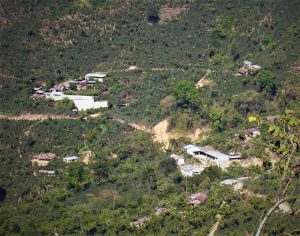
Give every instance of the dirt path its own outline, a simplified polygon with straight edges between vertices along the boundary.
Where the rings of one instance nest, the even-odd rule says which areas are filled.
[[[114,70],[108,71],[111,72],[125,72],[138,70],[145,71],[150,71],[148,70],[153,71],[184,71],[183,69],[179,68],[142,68],[135,66],[128,66],[130,67],[126,69]]]
[[[208,236],[214,236],[215,233],[219,225],[221,220],[221,216],[218,214],[216,217],[217,220],[211,228],[210,232],[209,232]]]
[[[211,69],[207,69],[205,75],[197,82],[196,87],[199,88],[203,87],[205,85],[210,83],[212,81],[205,80],[206,78],[212,71]]]
[[[26,113],[16,116],[12,116],[1,114],[0,115],[0,119],[17,120],[15,121],[22,120],[39,120],[56,119],[76,119],[76,118],[64,115],[45,114],[40,114]]]
[[[169,149],[171,139],[175,139],[181,137],[188,137],[193,141],[197,140],[202,133],[207,130],[206,128],[202,129],[198,128],[193,131],[193,132],[181,134],[174,132],[168,132],[168,118],[160,122],[152,128],[142,125],[134,123],[128,123],[122,119],[115,118],[114,121],[125,124],[126,123],[133,128],[139,130],[153,134],[153,141],[156,142],[161,143],[165,149]],[[44,114],[40,114],[27,113],[16,116],[12,116],[0,114],[0,119],[5,119],[17,121],[25,120],[34,121],[41,121],[49,119],[67,119],[71,120],[77,118],[64,115]],[[29,134],[32,127],[31,125],[25,133],[27,135]]]
[[[127,124],[133,128],[138,129],[136,130],[141,130],[141,131],[150,133],[153,131],[151,129],[145,126],[133,123],[129,123]]]
[[[130,122],[131,123],[126,123],[128,122],[122,119],[116,118],[113,119],[113,120],[120,123],[129,125],[131,127],[138,130],[142,130],[141,131],[150,133],[152,132],[151,128],[146,127],[146,126]]]

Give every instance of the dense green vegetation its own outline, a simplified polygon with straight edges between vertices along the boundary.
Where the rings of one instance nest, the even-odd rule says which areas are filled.
[[[205,69],[210,68],[216,72],[210,77],[217,82],[203,91],[205,97],[210,99],[202,104],[207,105],[219,97],[228,106],[233,103],[231,95],[242,95],[245,90],[257,90],[259,94],[256,99],[268,100],[260,105],[262,111],[268,109],[274,112],[287,106],[294,108],[300,101],[294,85],[298,83],[299,73],[295,71],[299,57],[299,17],[297,13],[299,6],[298,1],[279,1],[234,1],[230,2],[218,1],[154,1],[142,1],[127,1],[125,5],[122,1],[86,1],[86,5],[78,1],[45,1],[41,2],[19,1],[6,6],[8,22],[0,29],[1,63],[1,111],[13,113],[25,111],[56,112],[49,103],[32,101],[29,97],[33,86],[45,82],[49,86],[55,82],[70,78],[77,78],[92,70],[108,71],[128,68],[130,64],[142,68],[140,73],[149,68],[172,68],[171,73],[157,72],[149,76],[137,73],[135,77],[160,81],[175,78],[181,79],[200,78],[197,68]],[[267,70],[271,70],[276,81],[262,81],[262,76],[258,75],[257,81],[251,77],[234,77],[233,74],[245,59],[253,60]],[[162,6],[183,6],[185,3],[188,9],[179,15],[163,23],[149,22],[149,17],[155,19]],[[166,96],[173,93],[159,83],[155,83],[153,88],[145,85],[143,92],[151,92],[151,100],[159,96],[159,90]],[[145,108],[150,102],[146,98],[137,101]],[[121,73],[115,78],[121,80],[126,79],[128,73]],[[286,90],[294,91],[288,100],[286,100]],[[165,113],[155,109],[161,119]],[[139,90],[134,90],[132,96],[136,97]],[[231,100],[224,100],[223,94],[227,96]],[[183,76],[181,70],[189,70]],[[14,12],[18,15],[17,19],[12,16]],[[158,108],[158,100],[153,105]],[[245,111],[253,112],[252,107]],[[274,94],[279,86],[279,93]]]
[[[299,161],[300,69],[300,2],[296,0],[231,0],[200,1],[186,0],[58,0],[21,0],[3,0],[0,4],[0,32],[0,113],[8,114],[33,113],[65,114],[77,119],[32,121],[18,121],[0,120],[0,235],[130,235],[206,235],[220,215],[221,220],[215,235],[252,235],[268,211],[280,199],[287,201],[291,208],[290,214],[276,209],[267,220],[263,230],[263,235],[300,235],[299,174],[296,170]],[[191,131],[197,128],[208,127],[207,139],[201,141],[201,145],[212,145],[222,151],[240,151],[245,158],[259,157],[264,165],[245,168],[234,164],[225,171],[215,166],[205,169],[201,174],[188,178],[183,177],[168,152],[163,152],[160,145],[152,141],[152,134],[132,129],[126,122],[133,122],[152,127],[165,118],[169,118],[169,131]],[[97,100],[109,100],[109,108],[100,110],[101,117],[90,118],[91,111],[79,114],[73,111],[74,103],[66,99],[58,102],[31,98],[33,86],[50,89],[53,85],[69,79],[77,79],[92,71],[100,71],[108,74],[103,83],[98,82],[90,89],[78,92],[74,85],[66,94],[92,95]],[[54,152],[57,156],[46,168],[31,164],[32,155],[43,152]],[[247,193],[234,191],[230,186],[220,185],[220,180],[249,176],[245,183]],[[245,75],[237,74],[245,59],[261,66],[261,70]],[[197,206],[188,205],[188,195],[201,191],[207,193],[207,201]],[[183,153],[183,146],[191,142],[188,138],[172,139],[170,151]],[[247,129],[256,126],[260,128],[262,134],[241,145]],[[134,227],[129,223],[147,215],[151,219],[141,228]],[[80,155],[80,161],[68,164],[63,162],[61,158],[68,155]],[[42,169],[55,170],[55,176],[48,176],[37,171]],[[155,207],[165,207],[169,211],[160,215],[155,214]],[[285,114],[272,123],[266,116]],[[91,153],[91,162],[83,162],[86,152]],[[256,117],[256,121],[249,121],[248,116]],[[202,77],[203,85],[195,86]],[[130,66],[137,66],[129,71]]]
[[[99,120],[47,121],[37,123],[25,122],[1,121],[1,133],[7,134],[1,138],[1,188],[5,193],[1,206],[0,231],[2,235],[29,235],[52,234],[56,232],[60,234],[83,234],[87,235],[106,234],[138,235],[143,234],[195,234],[206,235],[218,214],[223,216],[218,235],[235,235],[249,233],[257,226],[260,214],[266,210],[272,203],[267,199],[237,194],[230,187],[218,185],[222,179],[244,176],[252,176],[247,185],[253,191],[276,197],[277,180],[276,172],[266,172],[261,168],[246,169],[239,166],[232,166],[226,173],[217,167],[210,167],[200,174],[188,179],[182,177],[171,159],[154,145],[146,135],[127,126],[103,118]],[[298,232],[299,217],[276,212],[269,221],[278,222],[273,219],[281,219],[279,229],[269,222],[265,230],[273,235],[283,232]],[[52,151],[59,156],[45,168],[57,171],[55,177],[41,174],[34,175],[34,171],[44,168],[31,166],[30,159],[33,153]],[[81,162],[69,164],[62,163],[62,156],[80,153],[83,150],[91,150],[95,154],[92,164],[86,165]],[[187,204],[187,194],[199,191],[208,192],[208,200],[202,205],[195,207]],[[143,227],[139,229],[132,227],[129,223],[144,215],[150,216],[151,220]],[[167,213],[159,216],[153,215],[157,206],[165,207],[171,210]],[[290,202],[295,207],[300,204],[294,194]],[[31,131],[24,136],[24,129]],[[294,187],[299,188],[299,181],[295,183]]]

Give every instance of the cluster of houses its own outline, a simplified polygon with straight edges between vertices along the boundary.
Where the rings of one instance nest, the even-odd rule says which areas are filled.
[[[193,156],[201,161],[209,161],[209,163],[218,165],[220,166],[233,160],[238,160],[242,158],[240,153],[235,152],[231,152],[227,154],[225,154],[219,151],[214,149],[213,147],[208,145],[208,146],[201,147],[194,145],[188,145],[184,147],[184,148],[188,154]]]
[[[133,227],[139,228],[149,221],[150,221],[151,218],[148,216],[143,216],[141,217],[135,221],[134,221],[129,224]],[[158,216],[168,213],[170,210],[168,208],[160,207],[156,207],[155,209],[155,213],[153,213],[157,216]]]
[[[199,192],[197,193],[191,194],[187,199],[188,204],[195,206],[205,202],[207,198],[207,194],[204,192]],[[143,216],[138,219],[137,220],[130,223],[130,226],[134,227],[139,228],[143,226],[152,219],[148,216]],[[170,209],[163,207],[156,207],[155,210],[154,215],[158,216],[166,214],[170,212]]]
[[[241,160],[242,158],[241,153],[237,152],[230,152],[226,154],[214,149],[213,147],[208,145],[203,147],[200,147],[196,145],[191,144],[184,147],[187,154],[188,154],[199,160],[201,164],[185,164],[185,160],[183,156],[172,154],[170,157],[175,161],[177,165],[180,169],[182,175],[186,177],[191,177],[196,174],[200,174],[204,169],[212,165],[216,165],[222,168],[226,168],[229,167],[232,161]]]
[[[246,147],[251,139],[256,137],[262,134],[259,127],[252,127],[243,132],[239,133],[235,133],[233,136],[233,138],[235,138],[239,140],[239,144],[244,147],[245,145]]]
[[[41,153],[34,155],[31,160],[32,164],[32,165],[36,165],[40,167],[44,167],[48,165],[50,161],[54,160],[56,157],[57,156],[53,153]],[[67,156],[62,158],[63,162],[68,163],[74,162],[80,159],[79,158],[78,156]],[[55,175],[55,171],[53,170],[41,169],[37,172],[41,174],[47,174],[45,175],[51,176]]]
[[[53,160],[56,156],[54,153],[41,153],[34,155],[31,161],[33,165],[36,164],[39,166],[46,166],[50,163],[49,162]]]
[[[34,155],[31,160],[31,161],[33,165],[36,164],[39,166],[46,166],[50,163],[49,162],[56,158],[56,154],[52,153],[40,153],[35,155]],[[68,163],[73,162],[78,160],[80,158],[77,156],[67,156],[62,158],[63,162]]]
[[[261,68],[261,66],[254,64],[250,61],[246,60],[245,62],[244,60],[243,66],[238,70],[239,74],[248,75],[248,74],[251,75],[255,75]]]
[[[172,154],[170,157],[176,162],[176,164],[180,169],[182,175],[186,177],[190,177],[194,175],[195,174],[200,174],[203,169],[205,168],[201,168],[197,166],[193,165],[185,164],[185,161],[183,156],[181,155]]]
[[[149,221],[150,221],[150,217],[146,216],[144,216],[142,217],[137,220],[130,223],[131,226],[134,227],[139,228]]]
[[[42,98],[51,99],[55,101],[66,99],[66,98],[72,100],[74,104],[78,111],[85,111],[89,109],[93,109],[106,108],[108,107],[108,101],[95,101],[93,96],[73,95],[67,95],[63,93],[68,90],[69,90],[71,86],[76,86],[77,91],[90,89],[93,84],[97,81],[102,83],[107,74],[99,73],[89,73],[85,75],[84,80],[72,80],[61,84],[55,85],[47,92],[41,88],[33,88],[33,98]]]

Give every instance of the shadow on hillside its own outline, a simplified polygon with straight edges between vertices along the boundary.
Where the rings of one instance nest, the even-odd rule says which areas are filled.
[[[3,202],[5,200],[6,196],[6,190],[4,188],[0,187],[0,202]]]

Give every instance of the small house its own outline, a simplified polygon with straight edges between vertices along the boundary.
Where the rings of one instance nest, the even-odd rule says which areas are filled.
[[[39,173],[43,174],[47,174],[49,176],[55,175],[55,171],[51,170],[39,170]]]
[[[251,128],[247,130],[250,136],[253,137],[259,136],[261,134],[260,129],[261,128],[256,127],[252,127],[254,128]]]
[[[183,156],[175,155],[177,154],[172,154],[170,157],[174,160],[175,160],[177,165],[183,165],[185,163],[184,158]]]
[[[234,190],[239,190],[243,188],[243,181],[249,178],[247,177],[238,177],[240,178],[232,179],[226,179],[220,182],[221,185],[230,185],[232,186]]]
[[[86,81],[90,81],[95,80],[93,81],[103,82],[103,80],[106,76],[106,74],[102,73],[89,73],[85,75],[85,79]]]
[[[68,157],[64,157],[63,160],[65,163],[68,163],[77,161],[79,158],[78,156],[66,156]]]
[[[242,157],[241,153],[237,152],[229,152],[228,155],[229,155],[229,159],[232,160],[237,160],[242,159]]]
[[[131,226],[139,228],[139,227],[143,226],[146,222],[150,221],[150,218],[146,216],[144,216],[140,218],[136,221],[130,223]]]
[[[63,85],[54,85],[50,90],[50,92],[64,92],[66,89],[67,88]]]
[[[47,160],[49,161],[55,158],[56,155],[53,153],[40,153],[35,155],[34,154],[33,159],[43,160]]]
[[[247,75],[248,74],[248,70],[246,68],[242,67],[240,68],[239,68],[238,72],[241,74],[246,74]]]
[[[244,65],[249,67],[253,65],[254,64],[250,61],[248,60],[246,60],[242,63],[244,63]]]
[[[250,61],[246,60],[245,60],[243,64],[245,64],[240,68],[239,68],[238,72],[241,74],[249,75],[247,74],[255,75],[261,68],[261,66],[254,64]]]
[[[36,164],[35,163],[39,166],[47,166],[50,161],[54,159],[56,155],[53,153],[41,153],[34,155],[31,160],[32,164]]]
[[[197,205],[201,203],[204,203],[205,202],[207,198],[207,194],[204,192],[198,192],[200,193],[196,193],[189,196],[191,197],[188,197],[188,203],[193,205]]]
[[[69,80],[69,85],[73,84],[77,85],[81,82],[78,80],[71,80],[70,82]]]
[[[34,93],[32,97],[35,98],[41,98],[45,97],[45,91],[39,88],[35,88],[33,89]]]
[[[161,207],[156,207],[155,210],[155,215],[157,216],[168,213],[169,211],[169,209]]]
[[[200,174],[203,169],[203,168],[196,167],[191,165],[183,165],[185,166],[181,166],[180,169],[182,175],[186,177],[191,177],[196,174]]]

